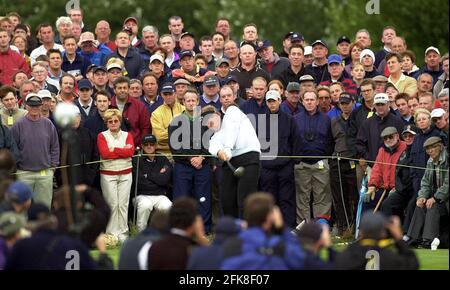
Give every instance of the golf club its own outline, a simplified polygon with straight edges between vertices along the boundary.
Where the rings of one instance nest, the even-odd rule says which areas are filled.
[[[236,169],[229,161],[228,159],[227,161],[226,161],[229,167],[233,172],[233,175],[238,178],[243,176],[245,171],[245,168],[241,166]]]

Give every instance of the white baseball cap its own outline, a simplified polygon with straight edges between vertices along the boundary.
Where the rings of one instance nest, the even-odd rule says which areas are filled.
[[[383,93],[379,93],[375,95],[374,100],[374,104],[388,104],[389,102],[389,98],[387,94]]]
[[[269,90],[266,94],[265,99],[267,100],[265,101],[272,100],[277,100],[281,99],[281,96],[279,92],[275,90]]]
[[[445,110],[441,108],[435,108],[437,109],[433,109],[433,111],[431,113],[431,119],[437,117],[435,118],[440,118],[445,114]]]
[[[439,49],[433,46],[428,47],[425,51],[425,56],[427,55],[429,51],[435,51],[436,53],[440,55],[440,53]]]
[[[304,55],[311,55],[312,53],[312,46],[305,46],[304,49]]]

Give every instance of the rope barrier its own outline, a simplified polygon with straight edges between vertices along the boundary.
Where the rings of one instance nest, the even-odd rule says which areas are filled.
[[[261,160],[268,159],[280,158],[293,159],[328,159],[337,160],[341,161],[341,159],[351,161],[356,161],[356,163],[359,163],[360,159],[338,156],[302,156],[294,155],[286,156],[280,155],[276,156],[272,155],[262,156]],[[193,157],[199,156],[207,158],[217,158],[213,155],[200,155],[178,154],[171,154],[169,155],[158,153],[155,154],[137,154],[132,156],[131,158],[134,158],[142,156],[156,156],[187,157]],[[95,160],[97,161],[92,161],[82,164],[78,164],[59,166],[48,168],[48,170],[54,170],[72,167],[75,167],[100,163],[111,161],[112,160]],[[426,170],[426,167],[420,167],[408,165],[390,163],[365,160],[366,163],[371,164],[394,165],[400,167],[416,169]],[[447,172],[450,170],[446,169],[432,168],[431,170],[436,171]],[[26,172],[14,173],[11,175],[17,175],[26,174],[29,172],[25,171]]]

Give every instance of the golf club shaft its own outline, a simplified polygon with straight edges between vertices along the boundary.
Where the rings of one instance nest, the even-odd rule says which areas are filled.
[[[229,160],[226,160],[227,163],[229,167],[233,173],[236,171],[236,168],[231,164]]]

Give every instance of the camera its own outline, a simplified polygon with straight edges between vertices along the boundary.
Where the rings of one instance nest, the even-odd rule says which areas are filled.
[[[315,133],[313,132],[306,132],[305,135],[305,139],[308,141],[313,141],[315,138]]]

